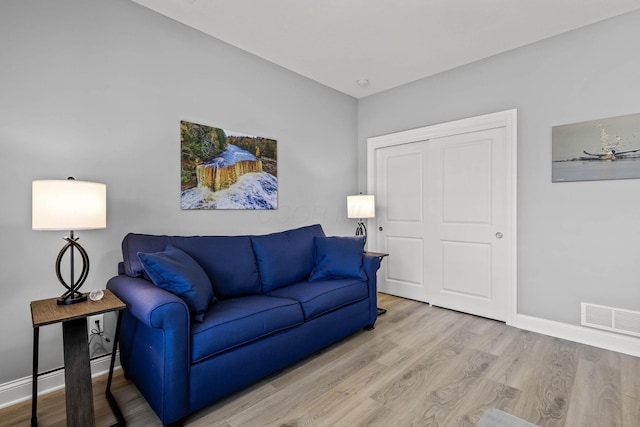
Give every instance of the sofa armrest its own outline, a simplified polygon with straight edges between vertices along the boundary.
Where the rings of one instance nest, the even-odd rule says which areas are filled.
[[[181,327],[186,334],[188,332],[189,324],[189,313],[188,308],[185,302],[177,296],[156,286],[152,283],[142,278],[135,278],[124,275],[120,275],[110,279],[107,284],[107,287],[126,304],[129,311],[137,320],[150,327],[163,329],[164,327],[170,328]],[[186,317],[186,322],[181,325],[177,325],[175,315],[183,310]],[[177,311],[169,318],[165,315],[169,311]],[[170,318],[171,322],[167,323]]]
[[[189,410],[190,335],[190,314],[187,306],[179,297],[156,286],[145,279],[120,275],[110,279],[106,286],[127,305],[123,318],[119,342],[122,367],[164,423],[176,421],[186,415]]]
[[[363,269],[368,278],[368,286],[370,305],[370,326],[374,325],[377,319],[377,272],[381,263],[380,257],[365,253],[363,257]]]

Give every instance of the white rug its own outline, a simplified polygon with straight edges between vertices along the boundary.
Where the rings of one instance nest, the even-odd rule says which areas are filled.
[[[476,427],[537,427],[537,426],[529,422],[497,409],[493,408],[486,410],[476,425]]]

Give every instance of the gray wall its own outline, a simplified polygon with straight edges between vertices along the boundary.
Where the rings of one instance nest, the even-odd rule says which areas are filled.
[[[127,231],[178,234],[227,234],[264,233],[320,222],[328,234],[351,234],[354,226],[346,217],[346,196],[357,189],[356,100],[216,40],[126,0],[59,0],[53,1],[3,0],[0,4],[0,168],[2,202],[0,206],[0,290],[0,384],[31,374],[31,337],[30,300],[59,296],[64,290],[55,279],[54,260],[63,243],[64,233],[31,231],[31,180],[74,177],[108,184],[108,229],[77,233],[91,258],[91,271],[85,289],[103,288],[121,258],[120,243]],[[179,206],[180,174],[179,120],[184,119],[278,139],[279,208],[273,211],[181,211]],[[61,327],[48,325],[41,330],[41,368],[48,369],[62,364]]]
[[[640,179],[551,184],[551,126],[640,112],[640,12],[634,12],[496,56],[360,100],[358,110],[359,188],[366,189],[366,139],[370,137],[515,108],[518,112],[518,313],[571,324],[579,324],[581,301],[640,311]]]

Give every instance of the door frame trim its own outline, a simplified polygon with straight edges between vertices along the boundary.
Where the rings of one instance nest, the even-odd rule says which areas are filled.
[[[460,134],[503,127],[506,129],[507,147],[507,158],[511,161],[507,167],[509,171],[510,179],[507,185],[512,208],[508,220],[507,230],[512,237],[511,246],[507,252],[509,257],[507,264],[509,270],[506,324],[511,325],[516,324],[517,312],[517,169],[517,109],[512,109],[499,112],[422,127],[369,138],[367,140],[367,194],[376,194],[375,181],[376,172],[375,157],[375,150],[382,148]],[[367,225],[374,243],[378,242],[378,233],[371,223],[375,218]]]

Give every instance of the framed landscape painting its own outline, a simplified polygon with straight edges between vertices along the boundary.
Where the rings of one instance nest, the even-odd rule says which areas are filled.
[[[277,140],[261,137],[181,120],[180,126],[181,160],[181,208],[189,210],[196,209],[264,209],[268,210],[277,209]]]
[[[552,127],[552,182],[603,180],[640,178],[640,114],[627,115]]]

